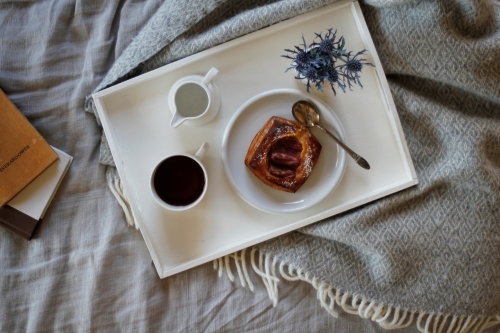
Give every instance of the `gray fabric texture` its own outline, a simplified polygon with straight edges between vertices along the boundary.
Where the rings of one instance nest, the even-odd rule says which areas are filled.
[[[430,1],[418,2],[374,1],[363,4],[363,11],[388,78],[420,182],[418,186],[257,246],[260,250],[298,269],[302,269],[321,281],[361,298],[415,311],[438,314],[488,316],[500,315],[500,273],[496,268],[499,262],[500,176],[500,60],[499,29],[500,7],[497,1]],[[234,15],[217,26],[198,24],[174,41],[168,41],[160,51],[134,71],[123,70],[119,60],[104,82],[114,82],[130,73],[144,72],[237,36],[322,5],[318,2],[307,2],[308,6],[282,1]],[[128,51],[133,57],[123,59],[127,63],[139,63],[135,56],[141,42],[137,38]],[[157,34],[146,29],[141,32],[148,44]]]
[[[142,236],[124,222],[123,212],[106,185],[105,167],[99,163],[100,131],[92,114],[84,112],[84,100],[101,82],[110,68],[158,10],[163,2],[152,0],[136,1],[55,0],[26,2],[0,1],[0,87],[49,143],[74,156],[74,160],[33,239],[28,242],[0,227],[0,332],[135,332],[363,332],[374,333],[383,331],[377,324],[342,313],[338,321],[318,306],[315,289],[306,284],[283,282],[280,286],[280,305],[274,309],[263,284],[255,283],[254,293],[225,278],[219,278],[210,263],[162,280],[158,278]],[[250,270],[251,279],[258,282],[258,277]],[[414,328],[404,332],[417,332]]]
[[[354,295],[411,310],[458,315],[494,316],[500,313],[499,245],[500,235],[500,3],[491,1],[426,1],[386,7],[383,1],[377,1],[378,8],[364,6],[364,14],[389,81],[419,180],[418,186],[264,244],[259,248],[286,262],[310,272],[320,279]]]

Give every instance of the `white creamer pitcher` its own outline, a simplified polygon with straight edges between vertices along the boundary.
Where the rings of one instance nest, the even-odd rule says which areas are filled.
[[[204,125],[213,120],[220,108],[220,94],[217,87],[213,81],[214,77],[218,74],[217,68],[211,68],[205,76],[196,75],[192,75],[184,77],[175,82],[172,87],[169,94],[169,108],[173,116],[170,123],[171,127],[175,128],[184,123],[191,126],[199,126]]]

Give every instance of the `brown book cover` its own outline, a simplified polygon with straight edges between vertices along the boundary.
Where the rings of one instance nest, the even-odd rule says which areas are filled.
[[[0,207],[3,206],[38,176],[54,162],[58,159],[58,155],[54,151],[34,127],[30,123],[26,118],[8,98],[2,90],[0,90]]]
[[[56,192],[72,162],[73,157],[54,147],[51,147],[58,153],[59,159],[48,167],[44,172],[35,179],[17,195],[5,205],[0,208],[0,226],[28,240],[32,238]]]

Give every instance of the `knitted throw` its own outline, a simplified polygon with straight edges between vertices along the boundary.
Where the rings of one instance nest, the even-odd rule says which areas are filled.
[[[378,322],[388,329],[416,324],[422,332],[479,332],[500,322],[500,30],[500,2],[491,0],[454,0],[432,1],[372,0],[360,4],[389,82],[419,180],[419,185],[258,245],[251,249],[215,261],[216,266],[233,280],[232,267],[246,261],[261,277],[275,303],[278,298],[278,280],[283,279],[308,281],[317,289],[320,304],[335,317],[340,309]],[[323,6],[332,1],[324,0],[239,1],[199,0],[197,1],[167,1],[120,57],[96,91],[208,48],[278,22]],[[109,165],[107,175],[112,189],[124,208],[128,222],[133,223],[104,135],[100,162]],[[86,110],[96,112],[89,97]],[[242,285],[252,283],[239,273]]]

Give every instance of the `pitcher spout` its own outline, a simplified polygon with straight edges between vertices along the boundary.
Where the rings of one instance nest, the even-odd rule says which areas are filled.
[[[170,126],[174,128],[175,128],[182,124],[186,119],[186,118],[181,116],[180,114],[176,112],[173,116],[171,120]]]

